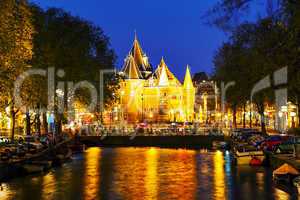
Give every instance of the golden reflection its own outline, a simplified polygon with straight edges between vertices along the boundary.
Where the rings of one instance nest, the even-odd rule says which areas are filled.
[[[13,200],[15,195],[16,195],[16,192],[12,190],[11,191],[7,184],[1,184],[0,182],[0,199],[3,200]]]
[[[224,181],[225,177],[224,163],[224,159],[223,154],[221,151],[217,151],[214,155],[213,159],[214,161],[214,187],[215,199],[219,200],[223,200],[226,199],[225,196],[225,185]]]
[[[98,194],[100,182],[100,165],[101,149],[99,148],[90,148],[86,151],[85,158],[85,166],[84,173],[85,171],[84,178],[84,199],[89,200],[99,199],[98,198]]]
[[[196,162],[195,158],[196,152],[192,150],[187,150],[182,149],[178,150],[160,150],[161,154],[159,160],[159,170],[158,174],[159,178],[159,186],[160,194],[162,199],[179,199],[186,200],[195,199],[196,195],[197,187]]]
[[[152,200],[157,199],[158,187],[157,171],[158,159],[158,154],[157,149],[153,148],[150,148],[146,153],[146,178],[145,183],[146,191],[146,195],[145,199],[147,199]]]
[[[114,184],[113,189],[116,194],[117,198],[115,199],[126,199],[135,200],[145,199],[146,190],[145,185],[147,173],[146,160],[146,155],[147,149],[125,148],[118,148],[114,150],[115,154],[113,161],[114,171]]]
[[[256,173],[257,186],[259,190],[263,191],[264,189],[264,174],[262,173]]]
[[[285,200],[289,200],[290,199],[289,194],[279,189],[275,188],[275,193],[276,199]]]
[[[55,176],[53,172],[51,172],[44,176],[43,175],[42,184],[42,199],[48,200],[49,199],[55,199],[54,196],[57,189],[56,181]]]

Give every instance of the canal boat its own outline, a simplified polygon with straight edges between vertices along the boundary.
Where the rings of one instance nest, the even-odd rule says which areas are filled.
[[[46,171],[50,169],[52,165],[52,161],[42,160],[38,160],[40,161],[28,161],[27,163],[23,164],[22,165],[23,170],[25,173],[26,174],[31,174],[40,173]]]
[[[262,160],[256,157],[253,157],[250,162],[250,165],[253,166],[261,166],[263,162]]]
[[[44,171],[44,167],[43,165],[31,164],[25,164],[21,167],[23,168],[25,173],[27,174],[31,174],[40,173]]]
[[[286,163],[280,166],[280,167],[273,171],[273,178],[276,182],[280,182],[284,183],[289,184],[291,185],[294,178],[300,175],[299,171],[292,166]]]
[[[71,144],[67,146],[72,150],[73,155],[74,154],[83,153],[85,151],[86,147],[84,144],[81,144],[77,143],[79,144],[73,143],[75,144]]]
[[[59,166],[63,164],[63,163],[71,160],[72,156],[72,150],[68,148],[65,152],[61,152],[57,154],[53,160],[53,165],[55,166]]]
[[[247,145],[243,146],[236,146],[234,149],[234,157],[237,165],[250,165],[252,161],[252,164],[257,164],[258,162],[259,159],[261,161],[258,163],[262,163],[264,159],[265,158],[264,153],[262,150],[258,150],[254,147],[250,145]],[[254,159],[256,160],[254,163]]]
[[[227,142],[223,141],[213,141],[212,145],[212,149],[215,150],[228,150],[229,148],[229,144]]]

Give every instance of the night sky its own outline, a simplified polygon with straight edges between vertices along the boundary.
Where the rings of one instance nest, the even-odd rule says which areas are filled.
[[[170,69],[182,80],[185,73],[186,65],[190,64],[192,73],[203,71],[211,73],[213,68],[212,60],[214,53],[223,41],[227,41],[227,36],[221,31],[211,26],[205,25],[205,21],[202,17],[204,14],[218,0],[191,0],[187,1],[165,0],[106,0],[104,1],[98,0],[31,0],[44,8],[53,7],[63,8],[75,15],[91,21],[102,28],[106,35],[110,37],[111,45],[118,57],[117,64],[118,68],[122,67],[123,61],[125,57],[128,53],[132,45],[134,36],[135,29],[144,51],[148,56],[152,65],[156,68],[162,56],[164,56],[166,62]]]

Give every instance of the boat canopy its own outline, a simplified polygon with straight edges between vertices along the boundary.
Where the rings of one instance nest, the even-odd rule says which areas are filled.
[[[298,175],[300,174],[299,171],[290,165],[286,163],[284,164],[275,170],[273,172],[273,176],[276,175],[285,175],[287,174]]]

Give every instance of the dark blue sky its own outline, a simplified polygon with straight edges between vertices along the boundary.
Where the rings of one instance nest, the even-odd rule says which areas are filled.
[[[215,28],[205,25],[202,16],[217,0],[190,0],[186,1],[166,0],[88,0],[31,0],[44,8],[53,7],[62,8],[76,15],[86,19],[102,27],[106,35],[110,36],[111,45],[118,57],[117,66],[121,67],[124,59],[131,47],[134,37],[134,30],[137,31],[138,37],[145,52],[149,56],[151,64],[156,68],[162,56],[164,56],[166,63],[181,81],[184,75],[187,63],[191,66],[192,74],[201,71],[211,72],[213,67],[212,60],[214,53],[217,49],[227,37],[223,32]]]

